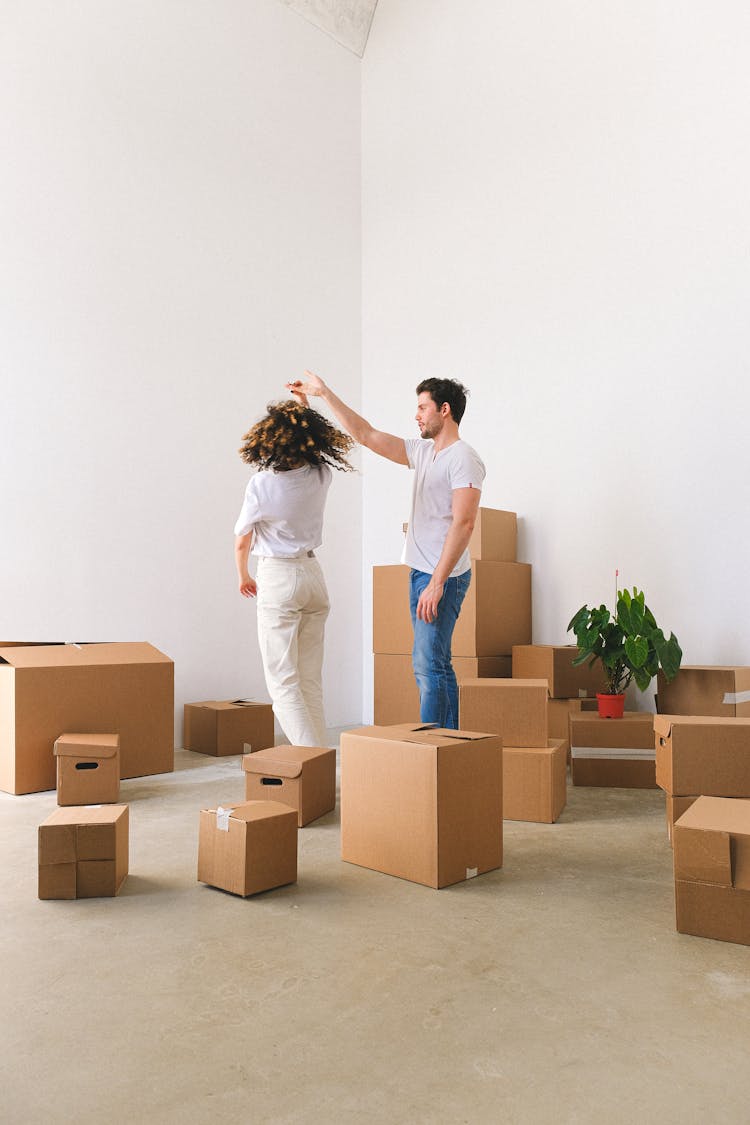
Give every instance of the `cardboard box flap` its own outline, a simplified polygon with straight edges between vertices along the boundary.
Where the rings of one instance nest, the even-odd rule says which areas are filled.
[[[674,829],[674,866],[675,878],[699,882],[730,886],[732,882],[731,855],[731,838],[729,833],[720,831],[694,831],[684,827],[678,828],[679,820]]]
[[[296,817],[296,813],[287,805],[278,802],[265,800],[244,802],[238,805],[229,804],[221,806],[224,814],[229,813],[229,819],[246,823],[282,814],[290,814]],[[207,810],[212,816],[217,817],[218,809]]]
[[[498,735],[485,732],[476,732],[432,727],[428,729],[415,730],[403,735],[401,741],[422,745],[441,747],[451,746],[457,743],[473,742],[488,739],[497,739]]]
[[[256,753],[244,755],[242,761],[242,768],[246,772],[264,776],[277,776],[291,779],[299,777],[304,765],[303,761],[293,761],[261,755],[261,751]]]
[[[0,663],[6,663],[18,669],[27,668],[37,668],[158,663],[171,663],[170,659],[148,642],[123,642],[119,643],[88,643],[84,644],[64,643],[53,645],[9,646],[0,648]]]
[[[653,719],[654,731],[664,740],[668,739],[671,735],[673,716],[655,714]]]
[[[55,742],[53,751],[56,756],[68,756],[89,759],[109,759],[115,756],[119,750],[119,736],[115,734],[100,735],[94,734],[86,734],[74,735],[66,734],[61,736]]]

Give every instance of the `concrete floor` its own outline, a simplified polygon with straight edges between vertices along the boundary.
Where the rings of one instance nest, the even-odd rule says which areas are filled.
[[[338,812],[299,832],[299,883],[245,901],[195,882],[198,809],[244,798],[239,758],[214,759],[178,750],[175,774],[123,782],[121,797],[131,805],[131,873],[118,899],[41,903],[36,896],[37,825],[56,807],[55,793],[0,798],[2,1021],[0,1120],[4,1123],[238,1122],[479,1123],[744,1123],[750,1122],[750,949],[676,934],[670,861],[661,791],[569,789],[567,810],[555,826],[506,822],[504,869],[438,892],[340,862]]]

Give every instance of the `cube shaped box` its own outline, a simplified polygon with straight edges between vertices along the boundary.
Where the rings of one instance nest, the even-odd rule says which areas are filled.
[[[242,764],[245,775],[247,800],[271,800],[288,805],[296,811],[298,827],[302,827],[334,809],[336,801],[336,753],[334,749],[283,745],[244,755]]]
[[[750,800],[700,796],[675,823],[673,832],[676,922],[678,932],[741,944],[750,945]]]
[[[703,716],[678,716],[656,715],[653,720],[656,752],[656,781],[668,794],[681,796],[706,795],[721,797],[750,798],[750,718],[714,718]]]
[[[94,804],[116,803],[119,799],[120,773],[119,734],[63,734],[54,743],[54,753],[57,759],[57,800],[59,806],[80,806]]]
[[[683,665],[670,683],[660,669],[657,675],[657,696],[659,713],[675,715],[698,715],[724,718],[750,717],[750,666],[691,666]]]
[[[198,881],[243,897],[295,882],[297,878],[297,814],[286,804],[263,800],[225,806],[201,811],[198,860]]]
[[[516,561],[517,543],[517,513],[481,507],[478,510],[474,528],[468,544],[469,556],[471,560],[479,559],[493,561]],[[404,522],[402,529],[405,535],[408,529],[408,524]]]
[[[645,712],[626,712],[622,719],[607,719],[591,714],[570,714],[569,721],[571,752],[571,778],[574,785],[601,787],[656,788],[655,752],[653,746],[653,714]]]
[[[555,823],[566,805],[566,777],[568,740],[549,740],[545,747],[503,747],[503,810],[505,819],[546,823]]]
[[[436,888],[465,880],[502,866],[502,743],[499,737],[486,734],[415,726],[368,727],[345,732],[341,737],[341,856],[348,862]]]
[[[374,657],[374,720],[376,725],[390,725],[408,723],[418,723],[420,719],[419,695],[413,671],[411,655],[400,655],[376,653]],[[465,679],[488,678],[510,678],[511,668],[511,658],[507,656],[489,657],[453,657],[452,663],[459,684]]]
[[[89,733],[105,731],[119,734],[121,778],[168,772],[174,769],[174,662],[148,643],[99,643],[42,645],[8,644],[0,646],[0,790],[16,794],[55,789],[56,761],[53,751],[55,740],[65,731]]]
[[[576,645],[557,646],[547,645],[514,645],[512,651],[513,677],[529,679],[547,679],[549,686],[549,693],[552,698],[567,699],[595,696],[605,690],[606,683],[601,663],[597,661],[592,668],[587,663],[574,668],[573,662],[580,652]]]
[[[271,704],[245,700],[211,701],[184,704],[184,749],[215,756],[224,756],[244,753],[246,743],[255,751],[274,746],[274,718]]]
[[[547,746],[547,700],[548,690],[546,680],[496,679],[466,679],[459,684],[459,721],[462,729],[484,731],[502,736],[503,745],[535,747]]]
[[[38,898],[43,899],[68,899],[116,896],[128,872],[129,862],[128,831],[128,807],[124,805],[59,808],[38,827]]]

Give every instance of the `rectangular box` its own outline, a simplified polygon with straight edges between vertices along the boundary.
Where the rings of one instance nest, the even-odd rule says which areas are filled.
[[[750,719],[725,719],[700,716],[678,716],[656,715],[653,720],[656,752],[656,777],[658,785],[672,795],[691,795],[700,794],[721,797],[750,797]]]
[[[405,725],[388,727],[368,727],[346,732],[341,737],[341,855],[346,861],[435,888],[456,883],[502,866],[502,742],[498,736]]]
[[[469,555],[471,560],[479,559],[493,561],[516,561],[517,545],[517,513],[481,507],[478,510],[475,525],[468,546]],[[408,523],[404,523],[401,528],[405,535],[408,529]]]
[[[56,760],[53,753],[54,742],[65,730],[86,733],[105,731],[119,734],[121,778],[173,771],[174,765],[174,669],[172,660],[148,643],[115,643],[36,645],[12,644],[0,647],[0,790],[17,794],[54,789],[56,785]]]
[[[129,859],[128,844],[128,807],[124,805],[107,805],[102,807],[60,808],[50,815],[38,828],[38,898],[43,899],[68,899],[116,896],[128,872]]]
[[[198,860],[198,881],[243,897],[295,882],[297,878],[297,815],[293,809],[282,803],[264,800],[225,806],[201,811]]]
[[[601,662],[597,660],[592,668],[587,663],[575,668],[572,663],[579,653],[578,646],[526,645],[514,645],[512,652],[513,677],[517,678],[534,679],[547,679],[551,698],[564,699],[593,696],[605,690],[606,684]]]
[[[569,715],[584,712],[588,713],[597,712],[597,699],[579,698],[574,699],[549,699],[547,704],[548,724],[548,738],[555,739],[564,739],[567,743],[569,735]]]
[[[530,643],[531,637],[531,566],[525,563],[479,560],[472,562],[472,579],[453,634],[452,653],[454,657],[476,657],[510,655],[513,645]],[[400,655],[412,654],[413,632],[410,613],[409,594],[410,568],[403,565],[373,567],[373,652]]]
[[[274,746],[275,741],[273,712],[271,704],[245,700],[191,702],[184,705],[184,749],[215,756],[225,756],[244,753],[246,743],[254,751]]]
[[[657,673],[657,692],[658,710],[660,714],[710,716],[723,718],[750,717],[750,666],[682,666],[673,680],[668,683],[662,671]]]
[[[655,752],[653,746],[653,714],[645,712],[626,712],[622,719],[605,719],[593,714],[570,714],[569,719],[571,754],[571,779],[575,785],[601,787],[643,788],[656,788]]]
[[[463,681],[459,686],[459,722],[463,729],[481,731],[501,735],[504,745],[534,747],[545,746],[547,742],[547,680],[495,679],[472,679]]]
[[[119,734],[63,734],[54,743],[54,753],[57,759],[57,801],[59,806],[79,806],[97,804],[115,803],[119,800],[120,773]]]
[[[246,754],[242,761],[246,784],[246,800],[273,800],[295,808],[299,828],[334,810],[336,801],[336,753],[334,749],[282,745]]]
[[[567,740],[550,740],[545,747],[503,747],[503,807],[505,819],[546,823],[555,823],[566,805]]]
[[[750,800],[734,799],[700,796],[675,823],[673,832],[676,915],[676,927],[679,932],[746,945],[750,944]]]
[[[406,723],[418,723],[420,719],[419,695],[413,671],[411,655],[400,655],[376,653],[374,657],[374,724],[383,726]],[[457,680],[484,678],[511,678],[511,660],[510,656],[488,657],[454,657],[452,661]]]

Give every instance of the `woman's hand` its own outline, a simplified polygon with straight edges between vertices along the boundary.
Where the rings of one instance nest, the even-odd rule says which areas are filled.
[[[240,579],[239,588],[240,594],[244,597],[257,597],[257,583],[249,574]]]

